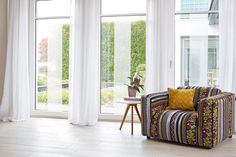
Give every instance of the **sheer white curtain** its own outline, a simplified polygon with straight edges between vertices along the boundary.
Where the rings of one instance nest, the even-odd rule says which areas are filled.
[[[70,97],[69,116],[69,120],[72,124],[87,125],[91,125],[96,124],[98,116],[99,96],[99,17],[100,5],[99,0],[74,0],[72,5],[73,7],[72,15],[72,21],[71,42],[70,71]]]
[[[7,53],[7,57],[5,75],[3,96],[0,108],[0,119],[4,121],[16,121],[27,120],[30,116],[30,104],[29,83],[28,60],[28,0],[9,0],[8,3],[8,38]]]
[[[149,93],[159,91],[167,90],[167,87],[174,87],[174,69],[173,64],[174,66],[175,34],[175,0],[147,0],[147,41],[146,64],[146,93]]]
[[[220,0],[219,3],[219,19],[220,23],[219,28],[220,32],[219,34],[220,38],[219,57],[219,84],[221,89],[225,91],[230,91],[236,93],[236,61],[236,10],[236,1],[234,0]]]

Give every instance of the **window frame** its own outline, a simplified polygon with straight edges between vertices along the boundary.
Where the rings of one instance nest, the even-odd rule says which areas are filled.
[[[138,16],[147,18],[146,17],[146,13],[129,13],[111,14],[102,14],[102,0],[100,0],[100,25],[99,42],[99,47],[100,45],[99,52],[99,61],[100,67],[99,65],[100,70],[99,77],[99,120],[114,121],[118,121],[122,120],[123,116],[122,114],[104,113],[102,113],[101,100],[101,86],[102,70],[101,72],[102,66],[102,47],[101,43],[102,41],[102,20],[103,18],[120,17],[134,17]],[[134,120],[135,122],[139,122],[139,121],[138,117],[134,116]],[[131,116],[129,115],[127,115],[127,119],[130,119]]]
[[[66,19],[69,20],[71,19],[71,16],[53,16],[41,17],[37,17],[37,2],[40,1],[53,1],[51,0],[31,0],[29,6],[30,6],[29,17],[29,33],[30,31],[29,40],[30,38],[29,45],[29,63],[30,67],[29,71],[30,75],[30,90],[32,91],[31,94],[31,117],[58,118],[68,118],[68,111],[66,112],[57,112],[47,111],[37,110],[37,106],[36,108],[37,102],[37,53],[37,39],[36,41],[37,35],[37,21],[44,20]],[[71,0],[67,0],[69,1]]]
[[[176,40],[177,38],[175,37],[175,77],[174,75],[175,83],[175,87],[182,86],[184,85],[184,70],[182,62],[183,60],[183,53],[182,55],[183,47],[182,38],[178,39],[180,40]],[[217,22],[210,22],[210,20],[218,14],[219,16],[219,10],[217,6],[217,3],[212,3],[212,2],[216,2],[212,0],[210,5],[208,9],[209,10],[196,11],[198,10],[190,11],[181,11],[179,4],[178,7],[175,8],[175,16],[179,16],[194,15],[208,15],[208,19],[209,23],[208,26],[211,25],[219,25],[219,23]],[[219,36],[219,31],[217,35],[217,32],[216,34],[214,33],[208,34],[208,38],[209,37]],[[180,19],[184,21],[184,20],[188,20],[192,18],[187,17],[189,18],[178,18]],[[182,34],[184,35],[179,37],[188,37],[192,35],[190,35]],[[202,35],[203,34],[197,35],[194,34],[195,37],[201,37]],[[181,3],[181,0],[175,0],[175,2]],[[176,63],[179,63],[177,67],[176,65],[177,65]],[[175,30],[176,31],[176,27]],[[176,36],[176,32],[175,33]],[[176,25],[176,22],[175,23]]]
[[[187,62],[188,65],[185,65],[185,55],[184,57],[185,49],[185,43],[186,41],[190,42],[191,36],[185,36],[187,35],[183,36],[182,35],[180,42],[181,40],[181,53],[180,51],[181,58],[181,62],[180,60],[181,66],[180,64],[181,70],[181,86],[193,86],[191,85],[186,85],[185,82],[185,66],[187,66],[188,72],[187,71],[188,82],[188,84],[190,80],[189,79],[189,58]],[[215,39],[216,41],[219,40],[219,35],[208,35],[208,44],[210,40],[214,40]],[[207,58],[207,72],[209,69],[209,64],[208,66],[209,60],[209,58]],[[216,60],[216,70],[219,70],[218,64],[219,64]],[[205,36],[194,36],[195,39],[200,38]],[[209,44],[208,46],[208,50],[207,57],[209,57],[209,50],[211,47],[209,49]],[[191,53],[189,46],[187,49],[188,49],[188,53]],[[218,51],[220,50],[216,48],[218,47],[214,48],[211,49],[219,50]],[[214,53],[217,53],[217,51],[214,51]],[[216,87],[218,86],[217,84]],[[209,86],[208,84],[207,86]],[[216,58],[217,60],[217,57]]]
[[[68,112],[56,112],[44,111],[36,110],[36,106],[37,100],[36,94],[37,83],[36,85],[37,80],[36,73],[36,64],[37,59],[36,52],[36,22],[37,20],[46,19],[54,19],[71,18],[71,16],[45,17],[36,17],[36,5],[37,1],[52,1],[50,0],[32,0],[31,2],[30,0],[29,25],[30,32],[29,39],[30,39],[29,46],[29,57],[30,71],[29,69],[30,77],[30,88],[32,92],[31,93],[31,117],[55,118],[57,118],[68,119]],[[102,0],[100,0],[100,11],[99,15],[100,21],[99,44],[100,48],[99,49],[99,60],[100,68],[101,69],[101,39],[101,30],[102,18],[105,17],[113,17],[134,16],[142,16],[146,17],[146,13],[137,13],[117,14],[102,14]],[[107,114],[101,113],[101,99],[100,101],[101,93],[101,70],[100,70],[99,77],[99,103],[98,120],[101,121],[119,121],[122,119],[123,115],[116,114]],[[135,115],[134,120],[135,122],[139,122],[139,120]],[[126,118],[130,118],[129,114]]]

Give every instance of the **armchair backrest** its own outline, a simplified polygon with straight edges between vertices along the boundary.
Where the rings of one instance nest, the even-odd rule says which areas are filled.
[[[212,96],[217,95],[221,93],[221,90],[217,88],[213,87],[208,87],[192,86],[181,86],[177,88],[180,89],[195,89],[194,102],[194,107],[196,111],[198,106],[198,105],[201,99],[202,99]]]

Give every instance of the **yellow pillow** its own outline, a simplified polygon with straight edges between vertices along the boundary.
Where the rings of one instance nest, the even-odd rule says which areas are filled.
[[[194,97],[195,89],[176,89],[168,88],[169,100],[169,104],[167,108],[167,109],[184,110],[194,110],[194,106],[193,101]]]

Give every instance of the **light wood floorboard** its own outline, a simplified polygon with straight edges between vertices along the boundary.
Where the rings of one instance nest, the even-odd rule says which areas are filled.
[[[223,143],[212,149],[206,149],[180,145],[171,143],[149,140],[142,136],[140,132],[140,124],[136,123],[134,126],[134,136],[130,135],[130,123],[125,123],[121,131],[119,131],[119,127],[120,123],[110,122],[99,122],[96,126],[88,127],[80,127],[69,124],[67,120],[59,119],[53,119],[33,118],[30,120],[25,122],[9,123],[0,123],[0,157],[107,157],[105,156],[114,157],[212,157],[236,157],[236,138],[228,139]]]

